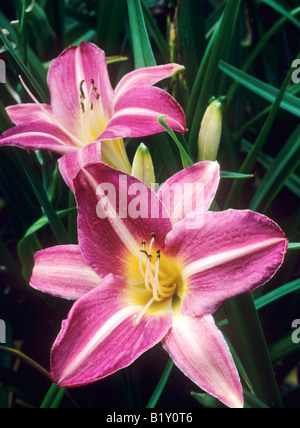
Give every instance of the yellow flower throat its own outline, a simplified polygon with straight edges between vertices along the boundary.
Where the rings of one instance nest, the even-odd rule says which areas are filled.
[[[152,238],[148,248],[145,239],[142,243],[137,268],[137,259],[131,261],[129,275],[130,283],[134,283],[134,287],[131,287],[130,297],[133,302],[145,305],[143,309],[133,322],[136,327],[147,312],[156,313],[160,313],[165,312],[168,304],[173,304],[174,297],[179,295],[182,288],[182,282],[178,267],[178,263],[173,259],[162,255],[160,250],[153,251],[153,247],[157,236],[152,232]]]

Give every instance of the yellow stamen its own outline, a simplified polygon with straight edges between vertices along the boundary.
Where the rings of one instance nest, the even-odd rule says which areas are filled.
[[[146,250],[146,241],[142,241],[142,249],[140,250],[139,265],[139,269],[142,276],[144,280],[145,289],[151,293],[152,293],[152,297],[145,306],[137,318],[134,322],[135,327],[139,323],[145,314],[148,310],[154,303],[158,303],[162,302],[166,299],[172,298],[176,292],[177,288],[177,284],[173,276],[169,276],[165,279],[160,280],[161,271],[160,273],[161,250],[156,251],[156,255],[155,264],[152,263],[153,257],[151,253],[154,243],[156,239],[156,235],[152,232],[152,239],[150,243],[148,253]],[[146,269],[144,272],[144,262],[146,265]],[[147,258],[144,261],[144,256]]]

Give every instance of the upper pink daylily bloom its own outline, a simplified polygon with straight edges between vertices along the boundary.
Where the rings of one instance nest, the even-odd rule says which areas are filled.
[[[96,141],[102,141],[102,161],[122,171],[130,172],[130,166],[122,138],[146,136],[165,131],[157,122],[157,118],[163,114],[168,116],[167,122],[172,129],[182,133],[186,132],[186,124],[184,112],[178,103],[167,93],[161,89],[152,85],[179,72],[183,67],[177,64],[171,64],[137,70],[125,75],[114,90],[109,79],[105,54],[102,50],[91,43],[82,42],[79,47],[70,47],[51,63],[48,77],[48,81],[51,97],[51,105],[40,104],[32,95],[35,104],[24,104],[8,107],[7,111],[13,123],[18,125],[0,136],[0,145],[11,145],[34,150],[43,149],[64,154],[68,154]]]
[[[210,162],[203,162],[178,173],[164,184],[157,194],[139,180],[104,165],[89,165],[82,169],[74,181],[78,210],[79,245],[54,247],[37,253],[31,283],[34,288],[64,298],[77,299],[53,347],[51,355],[52,378],[60,386],[72,387],[87,384],[103,378],[129,365],[143,353],[161,341],[177,366],[202,389],[219,399],[228,406],[239,408],[243,406],[243,394],[239,376],[226,341],[216,326],[212,316],[223,301],[239,294],[252,291],[272,278],[283,263],[288,243],[283,231],[268,218],[250,211],[207,212],[215,196],[220,178],[219,164]],[[202,186],[202,207],[186,204],[187,200],[196,200],[200,182]],[[181,193],[174,191],[173,185],[185,190]]]

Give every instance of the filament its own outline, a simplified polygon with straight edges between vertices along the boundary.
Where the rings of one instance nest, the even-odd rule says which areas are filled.
[[[142,276],[144,280],[144,283],[146,290],[152,293],[152,296],[139,315],[134,321],[135,327],[139,323],[147,311],[155,302],[159,303],[168,298],[170,298],[175,294],[177,289],[177,285],[172,276],[170,276],[160,282],[160,270],[161,252],[159,249],[156,254],[155,264],[152,263],[153,257],[151,253],[152,251],[153,245],[156,239],[156,235],[152,232],[152,238],[150,243],[148,253],[146,250],[146,241],[142,241],[142,249],[140,250],[139,263],[139,269]],[[146,265],[146,270],[144,270],[144,262]],[[144,256],[146,258],[144,261]]]
[[[134,326],[137,326],[147,311],[155,301],[155,300],[153,297],[145,306],[143,309],[143,310],[139,315],[134,321]]]

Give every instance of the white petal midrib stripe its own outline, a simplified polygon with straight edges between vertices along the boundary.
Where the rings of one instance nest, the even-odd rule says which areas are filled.
[[[86,359],[113,331],[124,321],[130,316],[140,311],[141,307],[139,306],[126,306],[117,312],[102,325],[96,332],[89,341],[74,359],[67,365],[62,374],[60,378],[60,382],[62,382],[76,371],[84,359]]]
[[[261,250],[280,243],[282,242],[282,238],[273,238],[264,241],[243,247],[221,253],[211,256],[203,258],[185,266],[182,271],[182,278],[185,279],[189,278],[189,277],[202,272],[206,270],[211,269],[220,265],[225,264],[231,261],[254,253]]]
[[[120,240],[121,240],[124,245],[132,254],[137,255],[139,254],[140,247],[136,240],[132,235],[116,211],[115,207],[109,202],[106,197],[106,202],[109,207],[109,211],[110,215],[108,215],[107,221],[109,221],[111,226]],[[101,184],[96,182],[93,176],[86,170],[85,171],[88,176],[92,188],[97,189],[96,192],[99,195],[98,190],[101,186]],[[103,205],[101,198],[97,203]]]

